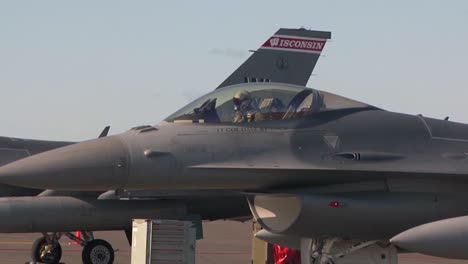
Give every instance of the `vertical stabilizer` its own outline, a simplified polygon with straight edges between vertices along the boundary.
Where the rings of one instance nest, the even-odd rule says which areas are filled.
[[[252,55],[217,88],[219,88],[235,84],[254,82],[272,82],[292,84],[304,86],[306,85],[322,51],[328,39],[331,39],[331,32],[306,30],[307,29],[289,29],[281,28],[272,36]]]

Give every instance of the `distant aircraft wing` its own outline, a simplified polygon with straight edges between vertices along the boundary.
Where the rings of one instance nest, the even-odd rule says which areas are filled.
[[[99,138],[105,137],[107,136],[110,129],[110,126],[106,126],[98,137]]]
[[[327,40],[331,38],[331,32],[306,30],[307,29],[289,29],[281,28],[272,36],[257,50],[235,71],[224,81],[216,88],[220,88],[236,84],[254,82],[274,82],[306,86],[312,72],[325,45]]]

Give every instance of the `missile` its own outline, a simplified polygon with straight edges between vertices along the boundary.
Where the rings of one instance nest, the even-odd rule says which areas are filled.
[[[466,247],[468,243],[468,216],[461,216],[463,217],[458,217],[446,219],[425,224],[412,228],[397,235],[391,238],[390,242],[399,247],[406,250],[433,256],[458,259],[468,259],[468,251]]]
[[[179,219],[186,216],[186,208],[179,203],[166,201],[144,200],[108,200],[82,199],[63,196],[65,197],[29,197],[7,198],[0,198],[0,233],[45,232],[62,232],[76,230],[85,230],[89,231],[104,230],[121,230],[130,227],[132,219],[137,218],[149,219],[162,218]]]

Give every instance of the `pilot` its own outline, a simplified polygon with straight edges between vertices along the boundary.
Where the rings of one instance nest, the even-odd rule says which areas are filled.
[[[284,114],[284,106],[282,102],[282,101],[277,98],[273,97],[269,97],[265,98],[262,98],[259,103],[257,108],[259,109],[255,115],[255,121],[257,122],[262,121],[273,120],[277,120],[282,118]]]
[[[236,93],[233,98],[233,102],[234,106],[235,116],[233,121],[234,123],[253,122],[255,118],[256,109],[254,105],[254,100],[251,95],[247,90],[243,90],[236,92]]]

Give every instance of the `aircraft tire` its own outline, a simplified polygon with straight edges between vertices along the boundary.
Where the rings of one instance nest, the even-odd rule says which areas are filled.
[[[113,264],[114,258],[114,251],[111,245],[107,241],[100,239],[95,239],[88,242],[84,247],[82,253],[82,258],[83,264]]]
[[[42,253],[45,249],[45,247],[49,244],[46,239],[45,237],[41,237],[37,239],[36,239],[32,246],[31,255],[32,261],[41,263],[50,264],[57,264],[59,263],[62,256],[62,250],[61,245],[57,242],[54,246],[53,250],[48,254],[44,255],[46,256],[41,257]]]

